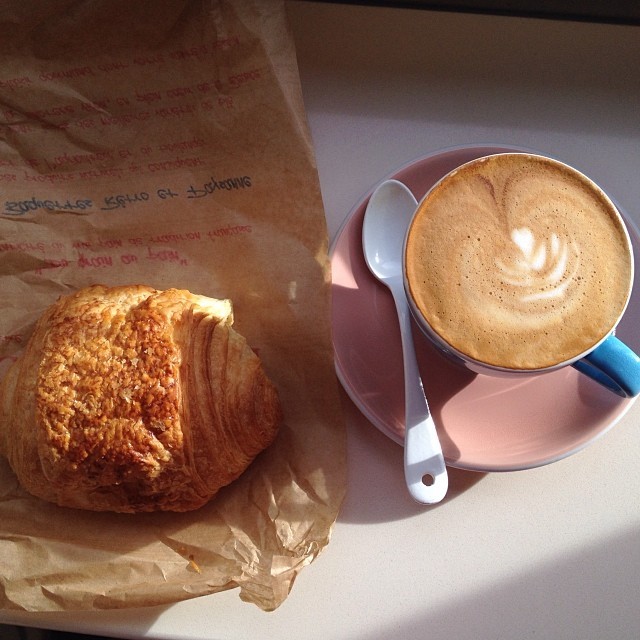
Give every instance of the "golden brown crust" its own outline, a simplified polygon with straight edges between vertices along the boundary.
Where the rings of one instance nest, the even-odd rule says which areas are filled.
[[[212,299],[178,290],[158,291],[144,286],[104,287],[96,284],[59,300],[43,314],[21,359],[9,370],[0,388],[0,452],[5,454],[23,486],[35,495],[60,505],[87,509],[131,512],[161,510],[185,511],[204,505],[219,489],[236,479],[259,453],[274,440],[282,414],[275,388],[265,375],[259,359],[231,326],[233,319],[230,301]]]

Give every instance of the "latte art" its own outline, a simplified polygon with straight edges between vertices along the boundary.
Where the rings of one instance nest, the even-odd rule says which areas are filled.
[[[524,291],[518,298],[523,303],[562,297],[578,271],[579,259],[579,251],[575,243],[563,241],[555,232],[548,241],[537,242],[532,231],[526,228],[512,230],[511,237],[515,245],[520,249],[521,255],[507,265],[501,258],[496,258],[496,266],[504,286],[518,287]]]
[[[581,307],[587,291],[586,283],[580,275],[581,255],[579,247],[575,241],[552,232],[550,237],[537,239],[535,233],[529,228],[521,227],[512,230],[502,252],[495,255],[493,249],[488,256],[479,242],[469,242],[457,266],[459,270],[460,293],[474,309],[482,309],[485,317],[499,318],[502,323],[513,323],[514,328],[526,326],[530,329],[549,322],[562,311],[568,313]],[[485,274],[479,279],[479,273]]]
[[[632,269],[626,233],[611,202],[585,178],[562,164],[527,154],[504,154],[466,165],[437,185],[419,206],[407,238],[405,265],[409,294],[433,331],[451,346],[474,359],[502,368],[539,369],[573,358],[593,346],[610,332],[628,299]]]
[[[533,232],[527,228],[518,228],[511,231],[511,239],[519,251],[515,256],[503,259],[499,257],[495,259],[496,275],[499,279],[503,291],[513,287],[513,298],[516,304],[521,304],[560,300],[570,294],[569,287],[579,287],[575,279],[579,271],[580,257],[579,248],[574,241],[562,238],[553,231],[548,239],[536,240]]]

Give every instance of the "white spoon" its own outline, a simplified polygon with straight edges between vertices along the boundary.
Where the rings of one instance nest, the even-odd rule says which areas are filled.
[[[403,352],[405,393],[405,432],[404,455],[405,477],[409,492],[416,501],[427,504],[439,503],[444,497],[448,488],[448,476],[434,422],[425,396],[413,343],[410,312],[403,285],[403,256],[404,238],[411,218],[417,206],[417,201],[405,185],[397,180],[387,180],[378,186],[370,198],[364,217],[362,239],[365,259],[370,270],[377,279],[389,288],[393,296],[399,318]]]

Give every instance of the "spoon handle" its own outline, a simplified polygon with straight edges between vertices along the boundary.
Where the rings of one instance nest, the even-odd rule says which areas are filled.
[[[426,504],[434,504],[440,502],[446,494],[448,487],[448,476],[435,426],[425,395],[416,357],[411,326],[411,318],[401,279],[387,283],[393,295],[399,320],[403,354],[405,391],[405,429],[404,462],[406,483],[410,493],[416,501]]]

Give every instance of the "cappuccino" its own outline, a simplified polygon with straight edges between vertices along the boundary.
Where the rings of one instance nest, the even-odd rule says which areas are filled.
[[[532,154],[506,153],[475,160],[450,173],[431,190],[420,203],[407,234],[405,252],[405,282],[410,302],[442,341],[466,357],[494,367],[515,370],[539,370],[575,359],[606,337],[615,326],[629,299],[633,276],[633,258],[629,237],[617,210],[607,196],[585,176],[561,163]]]

